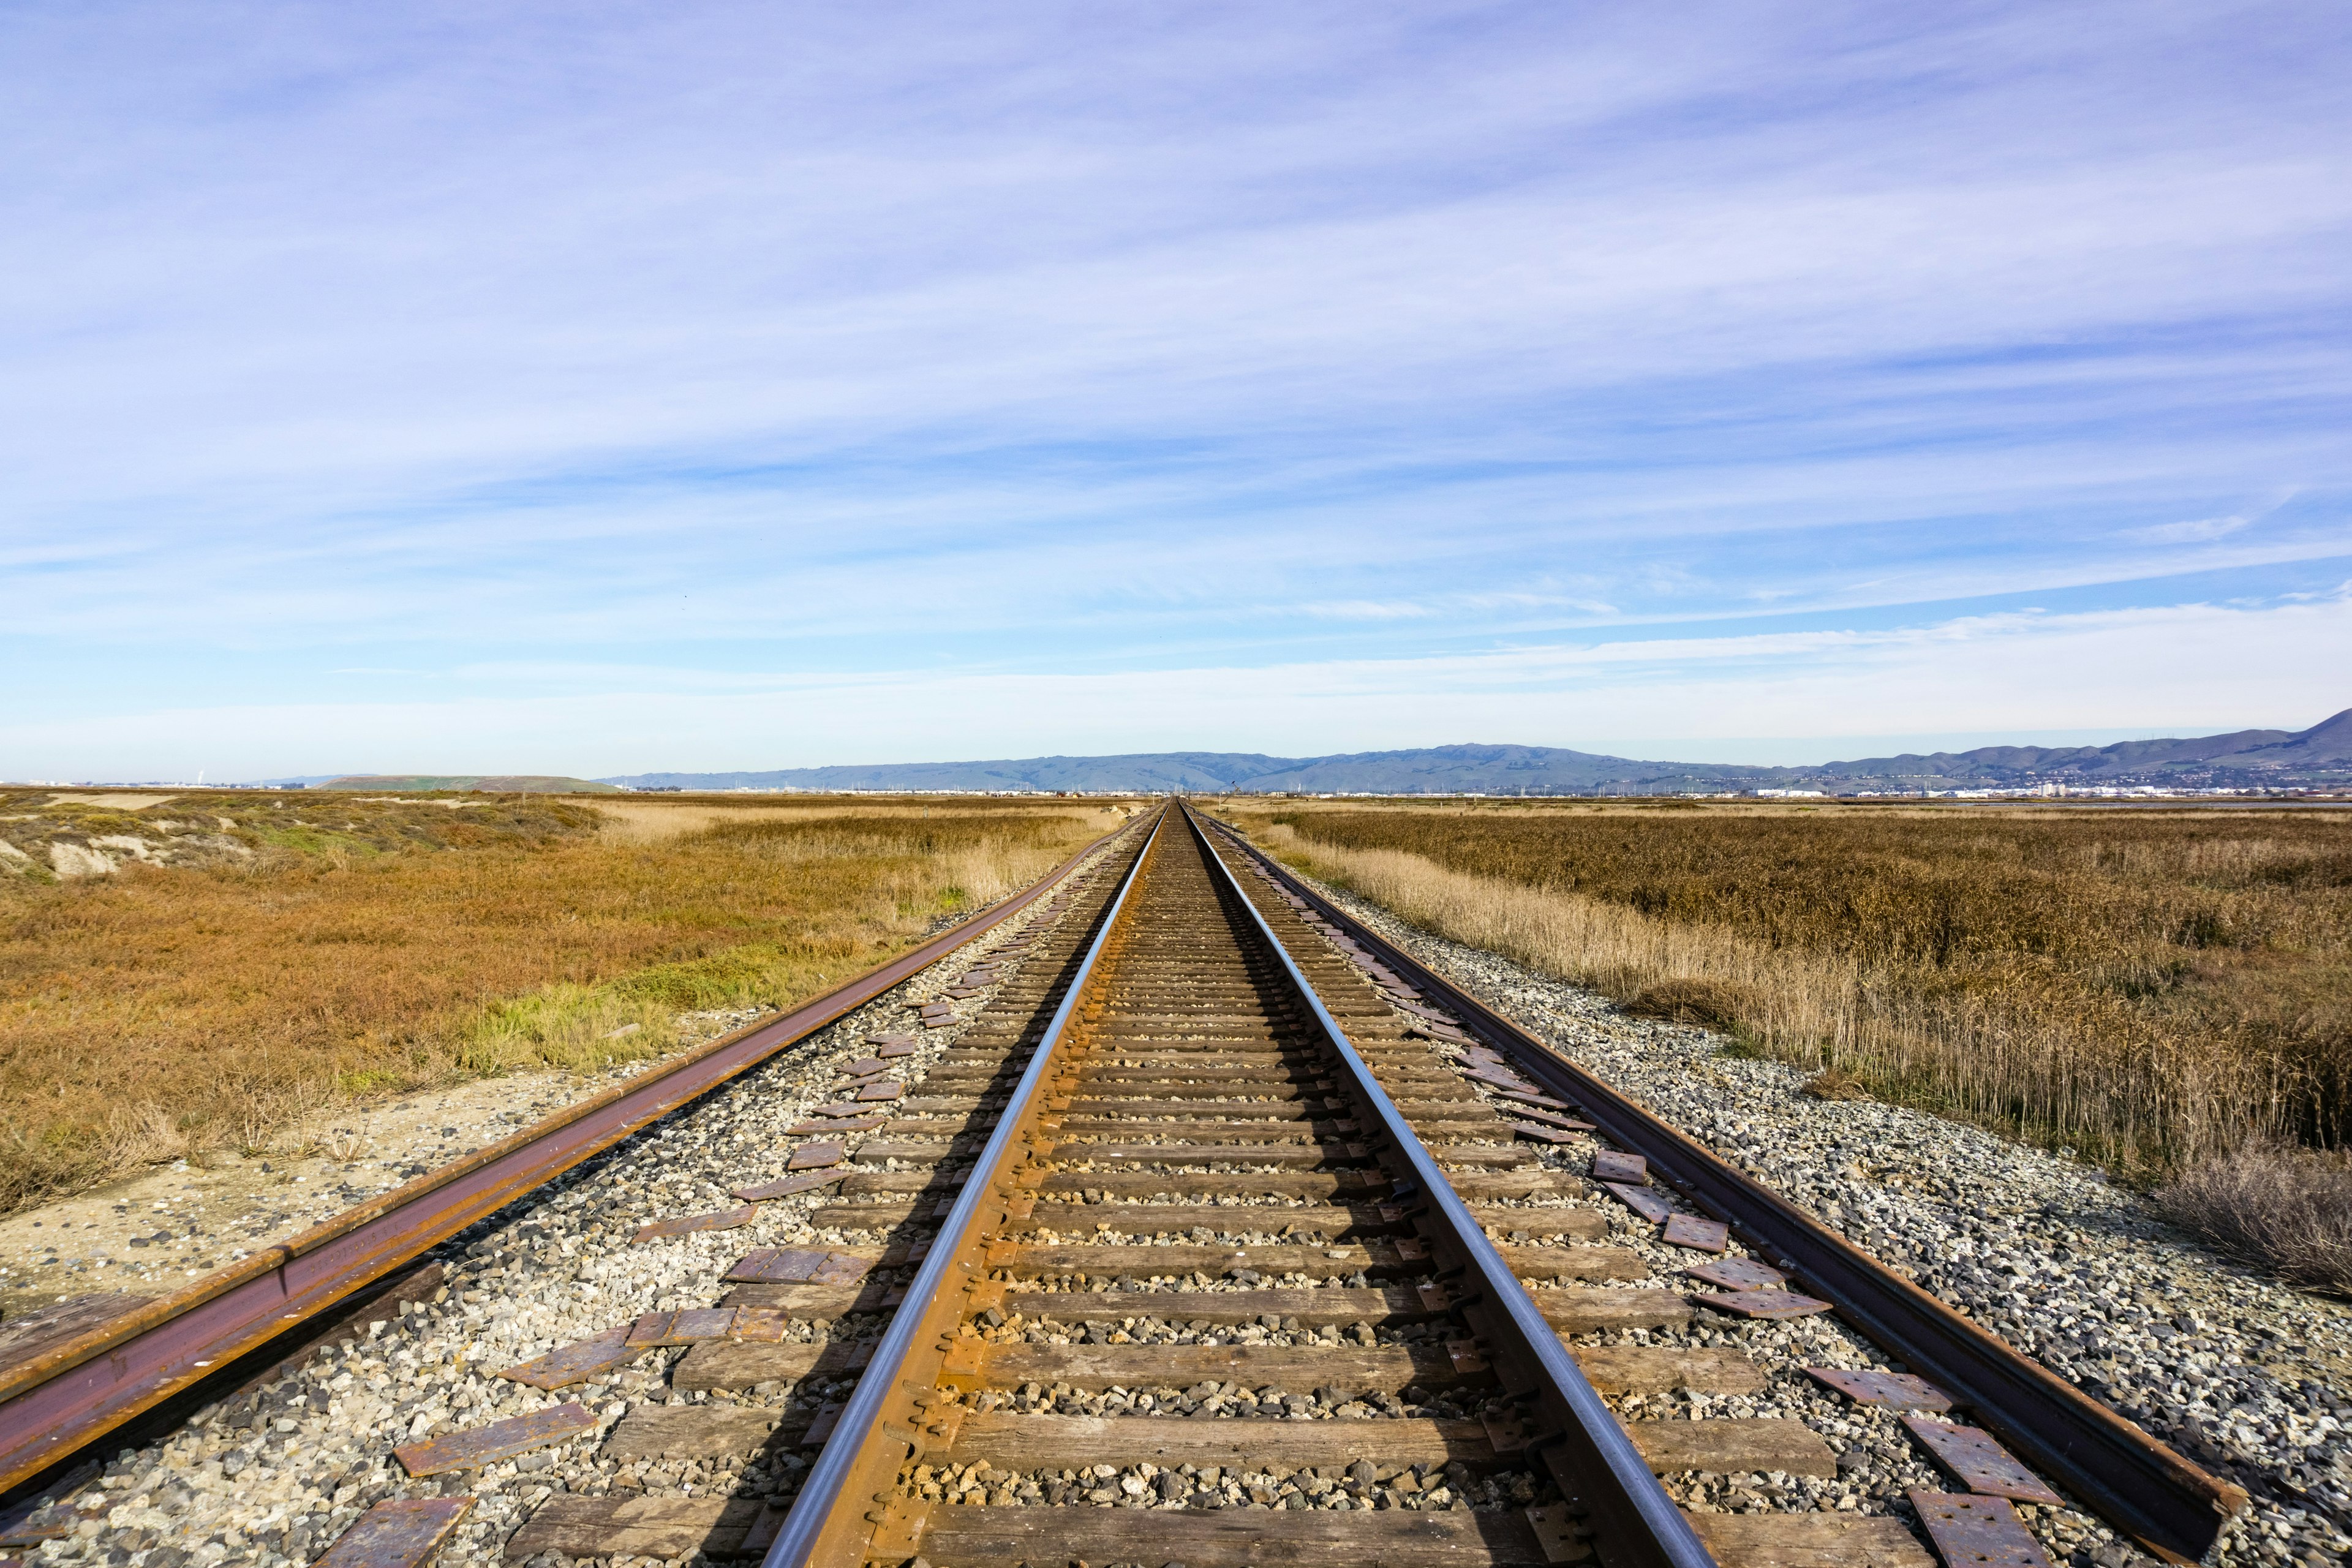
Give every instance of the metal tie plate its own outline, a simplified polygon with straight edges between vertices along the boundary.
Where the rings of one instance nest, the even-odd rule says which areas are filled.
[[[1667,1217],[1661,1239],[1670,1244],[1717,1253],[1725,1252],[1728,1244],[1728,1228],[1724,1223],[1702,1218],[1685,1214],[1676,1213]]]
[[[1908,1495],[1945,1563],[1952,1568],[2049,1568],[2048,1560],[2007,1499],[1914,1490]]]
[[[1954,1407],[1951,1396],[1923,1379],[1913,1375],[1880,1371],[1857,1371],[1809,1366],[1804,1369],[1807,1374],[1862,1405],[1889,1409],[1941,1412]]]
[[[2001,1447],[1990,1434],[1980,1429],[1906,1415],[1902,1423],[1951,1471],[1978,1493],[2061,1506],[2064,1500]]]
[[[722,1277],[728,1282],[788,1283],[812,1280],[825,1283],[850,1283],[863,1278],[873,1267],[871,1260],[844,1253],[807,1248],[759,1248],[746,1254]]]
[[[1674,1212],[1671,1204],[1660,1194],[1644,1188],[1612,1182],[1603,1184],[1609,1192],[1644,1218],[1654,1224],[1669,1218]]]
[[[1732,1291],[1752,1291],[1780,1289],[1785,1285],[1787,1275],[1749,1258],[1727,1258],[1686,1270],[1692,1279]]]
[[[1769,1320],[1787,1320],[1832,1310],[1832,1304],[1789,1290],[1748,1290],[1710,1294],[1694,1294],[1689,1299],[1696,1304],[1740,1316]]]
[[[1594,1155],[1591,1173],[1594,1179],[1605,1183],[1624,1183],[1638,1185],[1646,1184],[1648,1175],[1646,1157],[1615,1151],[1603,1150]]]

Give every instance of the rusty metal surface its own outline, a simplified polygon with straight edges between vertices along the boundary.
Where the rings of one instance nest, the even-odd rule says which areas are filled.
[[[863,1512],[877,1470],[885,1481],[908,1448],[884,1428],[885,1412],[917,1355],[940,1355],[935,1344],[943,1325],[952,1325],[973,1268],[968,1243],[981,1232],[997,1177],[1011,1163],[1020,1135],[1033,1131],[1057,1046],[1067,1033],[1120,910],[1168,817],[1164,808],[1156,817],[1103,913],[1002,1114],[904,1298],[915,1306],[893,1315],[846,1405],[821,1411],[802,1445],[821,1447],[763,1563],[764,1568],[799,1568],[814,1561],[861,1562],[870,1529]]]
[[[874,1260],[848,1253],[823,1248],[758,1248],[745,1255],[721,1278],[730,1282],[784,1282],[855,1283],[874,1267]]]
[[[794,1172],[825,1168],[845,1163],[846,1156],[845,1144],[835,1142],[819,1142],[803,1145],[793,1152],[787,1163],[787,1169]]]
[[[1644,1188],[1616,1182],[1606,1182],[1601,1184],[1616,1198],[1654,1225],[1667,1219],[1675,1213],[1671,1202],[1660,1194]]]
[[[1667,1217],[1660,1238],[1666,1243],[1715,1253],[1725,1252],[1728,1243],[1728,1227],[1722,1223],[1676,1212]]]
[[[1741,1258],[1725,1259],[1685,1270],[1691,1278],[1734,1291],[1780,1289],[1785,1284],[1786,1275],[1751,1258]]]
[[[49,1350],[143,1305],[149,1298],[125,1292],[100,1291],[71,1295],[53,1302],[21,1310],[0,1324],[0,1368],[32,1360]]]
[[[2051,1505],[2062,1505],[2064,1500],[2005,1449],[1992,1435],[1983,1430],[1916,1416],[1903,1416],[1903,1424],[1949,1470],[1978,1493]]]
[[[1207,836],[1207,831],[1187,812],[1187,825],[1272,953],[1343,1064],[1359,1104],[1370,1110],[1383,1137],[1382,1163],[1396,1180],[1397,1196],[1412,1199],[1415,1221],[1454,1288],[1431,1280],[1422,1291],[1460,1310],[1485,1343],[1489,1360],[1508,1366],[1505,1384],[1526,1389],[1524,1410],[1541,1428],[1531,1430],[1514,1415],[1506,1425],[1486,1416],[1489,1437],[1498,1455],[1528,1447],[1568,1497],[1580,1499],[1609,1546],[1611,1568],[1716,1568],[1712,1558],[1609,1405],[1603,1401],[1404,1116]]]
[[[1647,1160],[1642,1155],[1605,1150],[1596,1152],[1593,1158],[1591,1174],[1595,1180],[1605,1183],[1622,1183],[1638,1186],[1648,1182]]]
[[[592,1379],[635,1358],[641,1349],[628,1344],[631,1331],[626,1327],[609,1330],[563,1346],[530,1361],[503,1369],[493,1375],[551,1391]]]
[[[731,1306],[656,1312],[641,1315],[628,1330],[626,1342],[635,1350],[696,1342],[704,1340],[728,1337],[733,1326],[737,1310]]]
[[[1908,1374],[1874,1371],[1857,1371],[1808,1366],[1804,1369],[1808,1375],[1842,1393],[1857,1403],[1889,1409],[1938,1412],[1952,1409],[1953,1402],[1949,1395],[1923,1379]]]
[[[424,1478],[454,1470],[476,1468],[532,1449],[562,1442],[597,1427],[598,1416],[574,1401],[418,1444],[394,1447],[394,1456],[411,1478]]]
[[[1529,1075],[1593,1121],[1612,1142],[1647,1157],[1657,1178],[1688,1196],[1696,1208],[1727,1221],[1741,1242],[1832,1300],[1839,1314],[1866,1338],[1948,1390],[2026,1459],[2144,1547],[2176,1563],[2196,1563],[2212,1546],[2224,1521],[2246,1505],[2244,1489],[2199,1468],[2111,1410],[1868,1257],[1801,1207],[1743,1173],[1360,924],[1239,837],[1228,838],[1335,930],[1430,996],[1444,1000],[1480,1041],[1503,1049]]]
[[[737,1308],[726,1337],[732,1340],[760,1342],[782,1342],[792,1321],[791,1313],[780,1309],[745,1306]]]
[[[1951,1568],[2051,1568],[2042,1548],[2006,1499],[1916,1490],[1907,1494],[1945,1563]]]
[[[420,1568],[434,1558],[474,1503],[471,1497],[389,1500],[376,1503],[340,1536],[312,1568]]]
[[[567,1108],[512,1136],[344,1212],[321,1225],[0,1371],[0,1493],[29,1479],[119,1425],[402,1267],[454,1234],[855,1010],[1043,899],[1121,828],[1090,844],[1034,886],[953,930],[778,1018],[718,1040]]]
[[[1788,1320],[1832,1310],[1832,1303],[1783,1289],[1692,1294],[1688,1299],[1696,1304],[1738,1316],[1774,1321]]]

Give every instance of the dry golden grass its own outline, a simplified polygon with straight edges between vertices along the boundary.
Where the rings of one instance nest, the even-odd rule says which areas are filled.
[[[1423,927],[1626,1000],[1703,982],[1714,1024],[1733,1026],[1743,1047],[1857,1078],[1885,1096],[2007,1126],[2050,1145],[2075,1147],[2127,1173],[2158,1173],[2194,1158],[2278,1141],[2341,1148],[2352,1132],[2352,821],[2343,813],[2042,812],[1657,808],[1332,808],[1238,811],[1234,818],[1293,864],[1350,887]]]
[[[530,1067],[584,1068],[669,1049],[679,1012],[759,1004],[788,1006],[918,942],[940,918],[1024,887],[1118,820],[1094,803],[830,802],[777,811],[636,801],[616,820],[604,800],[487,799],[455,811],[430,801],[320,795],[211,796],[131,813],[26,792],[0,799],[0,834],[17,847],[0,885],[0,1210],[108,1178],[137,1163],[226,1144],[256,1148],[331,1100]],[[96,846],[142,834],[150,849],[114,875],[60,880],[44,869],[51,846]],[[667,809],[688,819],[676,834],[656,815]]]

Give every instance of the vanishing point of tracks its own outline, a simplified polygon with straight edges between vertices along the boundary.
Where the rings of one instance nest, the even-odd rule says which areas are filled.
[[[875,1242],[750,1250],[699,1310],[650,1313],[504,1373],[551,1394],[544,1409],[399,1448],[410,1475],[460,1474],[551,1445],[593,1442],[607,1459],[698,1461],[773,1479],[722,1496],[662,1498],[622,1489],[550,1497],[505,1543],[506,1559],[709,1556],[794,1566],[1276,1563],[1723,1564],[1729,1568],[2041,1563],[2010,1500],[2084,1507],[2167,1559],[2194,1562],[2242,1500],[1328,908],[1223,830],[1175,805],[1130,828],[1084,879],[1066,874],[1045,914],[961,979],[992,997],[918,1081],[903,1081],[914,1037],[883,1033],[772,1180],[740,1189],[743,1210],[663,1221],[671,1235],[743,1224],[753,1205],[813,1201],[812,1229]],[[0,1382],[0,1419],[51,1423],[0,1445],[19,1482],[230,1352],[254,1354],[265,1325],[222,1292],[70,1343]],[[703,1075],[549,1128],[343,1228],[341,1241],[283,1260],[280,1293],[323,1306],[544,1180],[797,1036],[780,1026],[759,1048],[704,1058]],[[1714,1413],[1773,1379],[1796,1375],[1902,1425],[1952,1479],[1895,1508],[1692,1512],[1664,1484],[1691,1475],[1835,1478],[1839,1458],[1804,1421]],[[380,1501],[325,1552],[335,1563],[418,1563],[447,1540],[468,1500],[450,1495]],[[562,1391],[676,1346],[674,1391],[738,1391],[744,1403],[639,1403],[610,1426]],[[1874,1366],[1808,1369],[1746,1329],[1831,1312],[1871,1346]],[[1681,1264],[1682,1279],[1612,1236],[1611,1215],[1631,1212]],[[904,963],[843,994],[854,1005],[906,973]],[[751,1470],[746,1457],[814,1456]]]

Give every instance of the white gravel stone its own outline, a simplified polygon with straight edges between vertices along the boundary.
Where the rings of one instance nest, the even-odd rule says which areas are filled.
[[[2253,1503],[2223,1534],[2218,1563],[2335,1565],[2352,1546],[2352,1310],[2267,1279],[2215,1254],[2155,1218],[2139,1196],[2089,1165],[1919,1111],[1874,1102],[1815,1100],[1799,1092],[1805,1076],[1786,1065],[1727,1054],[1722,1038],[1697,1028],[1632,1019],[1601,996],[1493,954],[1427,934],[1346,890],[1313,883],[1318,891],[1402,950],[1753,1176],[1810,1208],[1852,1241],[2205,1467],[2246,1487]],[[1776,1377],[1769,1413],[1801,1415],[1854,1456],[1874,1484],[1948,1485],[1889,1418]],[[2069,1510],[2023,1510],[2055,1561],[2110,1566],[2139,1557],[2097,1521]],[[1869,1349],[1836,1324],[1812,1318],[1772,1329],[1822,1341],[1808,1353],[1824,1361],[1846,1350],[1869,1365]],[[1618,1215],[1613,1241],[1665,1262],[1687,1260],[1604,1196],[1594,1203]],[[1594,1146],[1590,1139],[1545,1150],[1545,1163],[1583,1169]],[[1770,1490],[1738,1479],[1707,1496],[1747,1491],[1768,1502]],[[1798,1482],[1783,1496],[1812,1498],[1821,1482]]]
[[[683,1348],[656,1350],[594,1382],[550,1394],[494,1377],[495,1372],[649,1312],[709,1305],[727,1290],[719,1275],[753,1247],[818,1244],[809,1211],[835,1200],[821,1191],[762,1205],[751,1226],[633,1244],[636,1228],[652,1219],[735,1206],[728,1189],[783,1175],[794,1122],[845,1091],[835,1067],[866,1053],[869,1034],[914,1032],[919,1046],[894,1074],[917,1081],[963,1029],[907,1030],[909,1010],[1019,933],[1044,931],[1073,916],[1040,907],[1014,917],[957,954],[455,1238],[436,1253],[447,1273],[435,1296],[255,1392],[221,1399],[160,1443],[120,1450],[100,1479],[58,1502],[96,1523],[37,1548],[33,1561],[167,1568],[247,1563],[267,1568],[309,1563],[376,1500],[470,1492],[478,1501],[441,1563],[498,1561],[505,1540],[548,1496],[625,1491],[686,1496],[790,1493],[807,1464],[797,1455],[751,1460],[617,1463],[596,1453],[612,1426],[637,1404],[715,1403],[809,1409],[845,1395],[856,1379],[820,1378],[753,1391],[677,1394],[666,1382]],[[412,1480],[391,1457],[394,1447],[572,1401],[599,1415],[598,1428],[563,1444],[473,1471]],[[866,1313],[828,1325],[794,1323],[793,1338],[875,1336],[883,1320]],[[698,1020],[714,1036],[759,1016],[717,1012]],[[993,992],[958,1004],[966,1023]],[[1000,965],[998,984],[1020,972],[1018,959]]]

